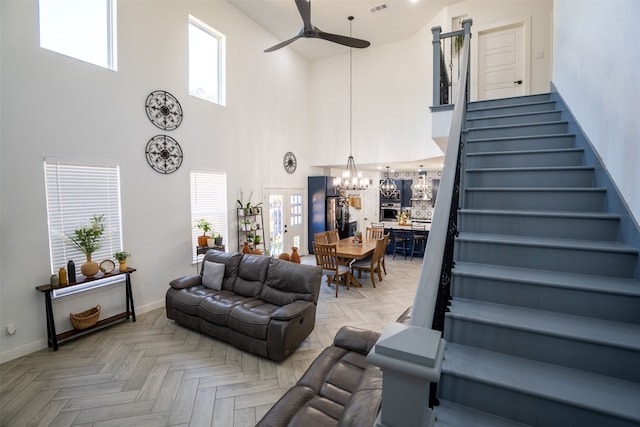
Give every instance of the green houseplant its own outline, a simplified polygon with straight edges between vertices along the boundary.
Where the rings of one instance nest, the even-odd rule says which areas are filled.
[[[203,235],[198,237],[198,246],[207,246],[207,242],[208,238],[207,233],[213,231],[212,225],[205,218],[201,218],[201,219],[197,221],[195,227],[202,230],[203,231]]]
[[[128,252],[124,251],[119,251],[114,253],[114,258],[118,261],[119,265],[119,269],[121,272],[126,270],[126,259],[132,255]]]
[[[105,228],[103,223],[104,219],[104,214],[100,215],[94,215],[89,225],[85,225],[74,231],[73,235],[66,234],[71,243],[84,254],[86,255],[87,261],[81,265],[81,273],[87,277],[91,277],[98,273],[99,269],[99,265],[91,260],[91,254],[101,247],[100,242],[104,233]]]

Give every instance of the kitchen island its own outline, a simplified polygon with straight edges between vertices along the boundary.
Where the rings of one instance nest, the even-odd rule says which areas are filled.
[[[412,253],[414,234],[412,231],[412,222],[408,222],[405,224],[401,225],[396,221],[383,221],[385,232],[390,234],[390,244],[388,245],[385,253],[388,255],[394,255],[394,236],[397,236],[402,233],[406,237],[409,239],[407,243],[408,253],[407,257],[411,257]],[[428,234],[431,226],[431,222],[421,221],[415,221],[414,224],[425,225],[425,230],[424,232],[428,240]],[[415,257],[423,257],[424,248],[420,251],[416,251]],[[425,248],[426,246],[426,238],[425,240]]]

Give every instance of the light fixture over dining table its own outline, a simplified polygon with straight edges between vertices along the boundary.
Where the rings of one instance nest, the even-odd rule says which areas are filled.
[[[353,90],[352,53],[352,49],[350,46],[349,51],[349,155],[345,169],[343,172],[341,177],[334,177],[334,187],[336,191],[351,190],[360,190],[368,188],[370,182],[370,178],[364,178],[361,172],[358,172],[352,152],[352,124],[353,120],[352,107]],[[354,18],[353,16],[349,16],[350,38],[352,35],[352,22]]]

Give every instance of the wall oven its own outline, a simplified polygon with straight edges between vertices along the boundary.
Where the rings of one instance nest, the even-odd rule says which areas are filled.
[[[380,214],[380,221],[396,221],[401,209],[400,203],[381,203]]]

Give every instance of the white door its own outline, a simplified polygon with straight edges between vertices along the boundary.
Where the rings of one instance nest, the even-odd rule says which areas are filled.
[[[525,73],[524,24],[520,23],[509,27],[480,32],[478,40],[478,100],[493,99],[526,95],[527,82],[524,81]]]
[[[306,253],[306,244],[304,241],[304,230],[305,206],[303,202],[303,189],[265,189],[265,202],[268,220],[266,225],[270,254],[275,257],[284,252],[291,253],[291,247],[297,247],[301,255]]]

